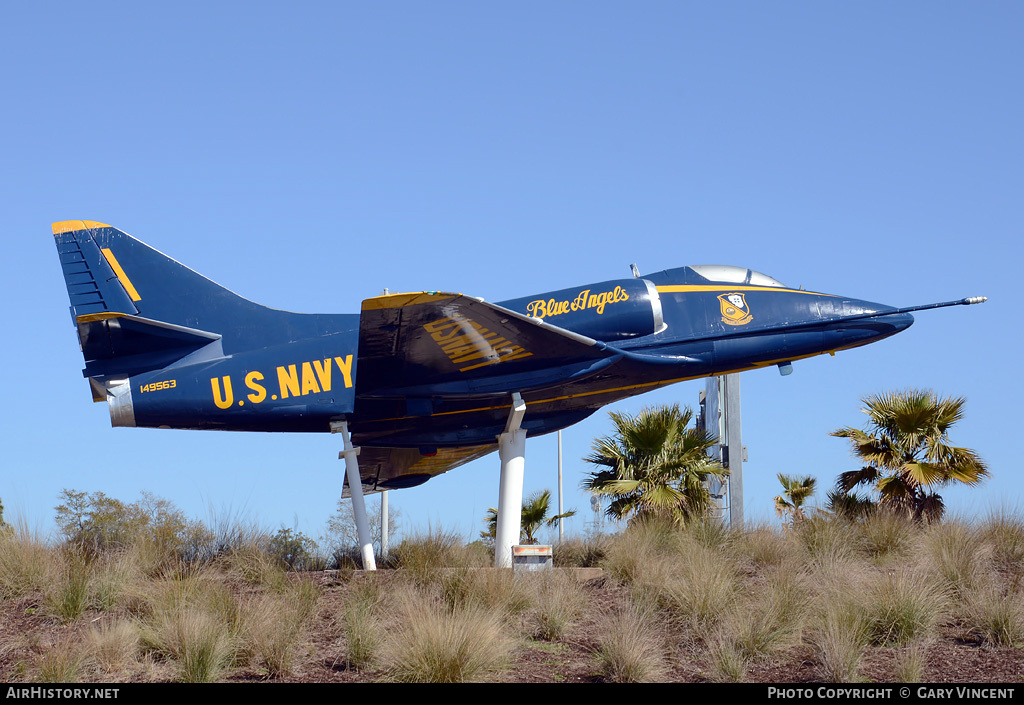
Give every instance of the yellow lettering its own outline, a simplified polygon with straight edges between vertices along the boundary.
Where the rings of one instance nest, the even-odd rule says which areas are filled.
[[[449,356],[457,354],[453,351],[469,348],[476,349],[481,343],[497,336],[497,333],[486,331],[488,330],[484,329],[478,333],[467,335],[459,336],[446,344],[442,348]]]
[[[315,378],[311,364],[308,362],[303,362],[301,369],[302,391],[303,395],[310,393],[320,393],[320,389]]]
[[[448,317],[434,322],[423,325],[424,329],[431,333],[453,327],[458,325],[459,319]]]
[[[498,346],[510,343],[504,338],[499,338],[491,343],[489,348],[482,350],[474,348],[465,351],[473,354],[461,355],[457,357],[455,352],[448,353],[453,362],[458,363],[478,358],[486,355],[495,354],[501,354]]]
[[[527,312],[532,316],[539,318],[558,316],[574,311],[581,311],[591,308],[596,308],[598,315],[603,314],[607,304],[628,300],[629,296],[626,290],[617,285],[612,291],[603,292],[599,294],[591,294],[591,289],[583,290],[572,300],[558,301],[554,299],[532,301],[527,306]]]
[[[336,357],[334,358],[343,376],[345,388],[352,388],[352,366],[353,356],[350,354],[345,357]]]
[[[211,384],[215,405],[221,409],[228,409],[233,403],[233,395],[230,376],[223,376],[224,390],[224,396],[221,395],[220,383],[220,379],[216,378],[211,378]]]
[[[276,368],[279,382],[281,399],[286,399],[290,396],[300,396],[299,378],[297,374],[296,365],[289,365],[287,368],[280,366]]]
[[[431,337],[436,341],[443,343],[458,335],[460,332],[459,328],[453,326],[446,334],[439,331],[431,333]]]
[[[314,360],[313,363],[322,389],[325,393],[331,391],[331,385],[332,370],[331,361],[330,358],[323,360],[323,364],[318,360]]]
[[[262,385],[258,384],[258,380],[263,380],[264,376],[259,371],[251,371],[246,375],[245,380],[246,386],[254,392],[246,395],[250,402],[255,403],[261,403],[266,397],[266,390]]]

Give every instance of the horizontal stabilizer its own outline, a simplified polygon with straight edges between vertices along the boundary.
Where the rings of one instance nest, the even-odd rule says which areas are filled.
[[[129,315],[107,313],[82,315],[76,319],[83,355],[86,361],[85,376],[128,376],[163,368],[220,339],[220,335]]]

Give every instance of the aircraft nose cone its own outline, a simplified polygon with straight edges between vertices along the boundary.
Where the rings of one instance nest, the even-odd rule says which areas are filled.
[[[851,319],[837,321],[826,330],[826,340],[836,349],[848,349],[875,342],[899,333],[912,325],[915,319],[908,313],[885,313],[886,306],[857,301],[849,303]],[[878,314],[862,317],[866,314],[874,314],[877,310]]]
[[[896,313],[878,317],[874,320],[892,328],[891,335],[902,331],[910,327],[914,322],[914,318],[912,314],[908,313]]]

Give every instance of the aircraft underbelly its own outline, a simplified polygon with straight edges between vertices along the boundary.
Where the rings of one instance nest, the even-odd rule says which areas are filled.
[[[408,400],[379,400],[357,399],[351,426],[356,442],[363,445],[384,446],[461,446],[479,443],[492,443],[503,430],[511,407],[511,393],[517,390],[511,389],[506,393],[475,397],[421,399],[418,408],[420,415],[411,415]],[[624,359],[603,373],[585,380],[556,385],[523,393],[527,406],[523,427],[531,437],[556,431],[578,422],[606,405],[671,383],[701,376],[686,365],[647,365]]]

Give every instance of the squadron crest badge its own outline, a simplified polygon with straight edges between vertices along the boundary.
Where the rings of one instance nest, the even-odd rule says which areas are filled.
[[[752,316],[742,293],[730,293],[717,296],[721,305],[722,321],[727,324],[736,326],[748,324],[752,319]]]

